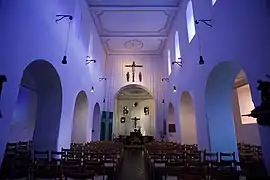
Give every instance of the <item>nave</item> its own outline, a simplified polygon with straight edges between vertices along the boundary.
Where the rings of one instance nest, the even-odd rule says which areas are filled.
[[[253,146],[249,144],[238,144],[239,156],[240,161],[237,160],[235,152],[207,152],[204,150],[199,150],[196,144],[190,145],[171,142],[163,142],[153,141],[143,146],[126,146],[121,143],[101,141],[84,143],[72,143],[69,149],[62,148],[61,152],[51,151],[41,151],[33,150],[31,142],[8,143],[6,150],[4,159],[1,170],[1,179],[83,179],[132,180],[159,180],[163,179],[172,180],[196,180],[207,179],[211,180],[240,179],[248,179],[261,178],[266,176],[266,171],[263,163],[261,149],[259,146]]]

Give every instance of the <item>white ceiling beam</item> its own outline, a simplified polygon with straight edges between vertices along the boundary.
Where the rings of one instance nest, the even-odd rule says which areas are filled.
[[[134,38],[149,39],[153,39],[160,38],[164,39],[168,38],[168,35],[100,35],[101,38]]]
[[[157,10],[174,10],[176,11],[180,8],[177,6],[102,6],[104,5],[100,6],[97,6],[89,5],[89,9],[92,10],[131,10],[129,11],[134,10],[154,10],[152,11]]]

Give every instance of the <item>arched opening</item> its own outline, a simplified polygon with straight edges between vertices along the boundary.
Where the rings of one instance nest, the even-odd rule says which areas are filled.
[[[132,132],[136,131],[140,131],[144,136],[154,136],[155,132],[154,131],[155,124],[154,119],[155,114],[154,109],[154,101],[153,97],[149,91],[145,87],[135,84],[131,84],[133,85],[128,85],[121,88],[117,93],[115,97],[115,108],[114,123],[114,127],[113,131],[115,136],[128,136]],[[132,120],[135,117],[140,119],[136,121]]]
[[[208,123],[209,131],[210,147],[211,151],[220,152],[234,152],[238,155],[237,143],[240,138],[251,139],[249,138],[258,139],[259,136],[257,124],[252,124],[252,128],[245,126],[247,125],[242,122],[247,121],[247,118],[242,117],[243,114],[250,113],[254,106],[253,104],[247,79],[243,70],[235,65],[233,62],[221,62],[213,69],[208,78],[206,86],[206,118]],[[248,119],[249,123],[252,119]],[[250,130],[254,132],[250,133]]]
[[[181,143],[186,144],[197,144],[197,132],[196,123],[194,106],[193,104],[192,97],[189,92],[185,91],[184,91],[181,96],[180,101],[180,129],[181,139]]]
[[[174,107],[172,103],[170,103],[168,107],[168,141],[175,141],[177,140],[175,136],[176,132],[175,122],[174,115]]]
[[[73,124],[72,131],[71,139],[71,143],[85,143],[87,140],[87,122],[89,118],[88,117],[88,110],[89,108],[87,96],[85,92],[84,91],[80,91],[77,96],[74,108]]]
[[[37,60],[32,62],[27,66],[23,72],[22,78],[18,95],[17,103],[13,113],[13,118],[11,123],[9,137],[8,142],[27,141],[33,141],[33,148],[40,150],[57,150],[57,145],[59,130],[61,116],[62,106],[62,90],[61,81],[59,76],[56,70],[53,65],[48,62],[44,60]]]
[[[93,121],[92,125],[93,123],[92,134],[92,140],[95,141],[99,141],[100,139],[100,133],[101,119],[101,115],[99,103],[96,103],[94,107],[93,117]]]
[[[180,43],[179,38],[179,33],[177,30],[175,33],[175,40],[174,38],[175,44],[174,42],[175,46],[175,59],[176,57],[175,61],[178,62],[182,62],[181,57]]]
[[[187,3],[186,15],[187,27],[188,37],[189,43],[191,42],[194,37],[196,33],[195,25],[195,21],[193,9],[193,5],[191,0],[189,0],[188,5]]]
[[[250,89],[250,87],[247,80],[245,72],[242,69],[238,74],[236,78],[234,83],[233,96],[233,101],[234,121],[236,134],[238,143],[246,144],[250,144],[260,146],[260,138],[258,128],[258,126],[255,118],[250,117],[246,116],[242,116],[242,115],[249,114],[254,109],[254,105],[252,99]]]

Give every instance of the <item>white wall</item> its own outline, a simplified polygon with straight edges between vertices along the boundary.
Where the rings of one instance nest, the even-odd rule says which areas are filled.
[[[155,134],[156,138],[160,138],[160,133],[163,129],[163,124],[157,122],[163,122],[163,110],[162,104],[163,92],[161,79],[163,78],[165,73],[162,58],[162,56],[156,55],[108,55],[107,57],[106,72],[106,76],[109,77],[107,81],[107,103],[106,105],[109,110],[112,111],[114,110],[115,96],[119,89],[124,86],[130,84],[138,84],[144,86],[153,95],[155,103],[155,122],[156,120]],[[135,83],[129,82],[129,84],[126,80],[126,73],[128,70],[131,74],[131,68],[126,68],[125,65],[130,64],[134,61],[138,64],[144,65],[142,68],[136,68],[135,76],[137,79],[135,79]],[[138,73],[142,71],[143,82],[138,82]]]
[[[93,107],[96,102],[102,102],[103,97],[103,82],[99,82],[98,78],[103,75],[104,64],[106,57],[87,7],[85,1],[67,0],[69,1],[41,0],[37,1],[33,0],[22,1],[10,0],[3,0],[0,12],[0,33],[0,48],[1,46],[0,55],[1,62],[0,73],[6,75],[9,81],[4,85],[0,107],[3,113],[3,117],[0,122],[0,155],[4,150],[11,121],[16,103],[21,79],[24,68],[31,62],[38,59],[42,59],[50,62],[57,70],[61,80],[63,94],[61,122],[58,140],[58,148],[65,147],[69,147],[71,136],[73,112],[76,96],[79,91],[83,90],[87,93],[90,108],[89,112],[92,116]],[[68,21],[67,19],[55,24],[57,14],[74,14],[74,6],[79,13],[74,15],[74,20],[71,25],[70,37],[67,54],[68,58],[68,65],[62,65],[61,62],[64,53],[67,34]],[[90,33],[93,34],[94,41],[93,54],[93,58],[97,60],[96,64],[85,65],[85,58],[88,53],[88,49],[87,45],[84,41],[88,39]],[[91,129],[92,123],[89,117],[88,126],[89,141],[91,138]],[[90,91],[91,86],[94,86],[96,91],[91,95]],[[80,24],[81,14],[82,14],[84,21]]]
[[[117,100],[118,107],[117,110],[117,116],[114,128],[114,133],[116,136],[121,135],[129,135],[131,134],[129,133],[134,131],[134,121],[130,118],[137,117],[141,119],[137,122],[137,128],[141,126],[141,131],[142,135],[150,135],[150,136],[154,135],[155,131],[154,112],[154,101],[152,100]],[[129,110],[129,115],[124,117],[123,112],[123,107],[124,107],[127,106]],[[149,107],[150,112],[149,115],[145,115],[144,112],[144,107]],[[121,124],[120,120],[121,116],[126,118],[126,122]],[[136,107],[133,106],[134,102],[138,102],[138,106]]]
[[[218,0],[214,6],[211,5],[211,0],[199,1],[193,0],[193,6],[195,15],[195,19],[211,19],[212,28],[208,27],[203,24],[199,24],[196,30],[199,32],[202,51],[198,48],[198,34],[196,34],[194,39],[189,44],[185,17],[188,0],[183,0],[179,7],[179,12],[172,29],[164,53],[164,62],[167,62],[166,55],[168,48],[174,53],[174,34],[175,30],[179,30],[181,52],[183,64],[183,67],[173,66],[172,71],[171,82],[177,86],[177,92],[172,94],[169,87],[166,94],[167,100],[175,103],[175,109],[179,109],[179,104],[174,99],[178,99],[183,91],[189,91],[192,95],[195,108],[195,114],[197,127],[198,141],[199,148],[211,150],[211,142],[209,137],[209,133],[205,102],[205,94],[207,78],[216,65],[224,61],[231,61],[238,68],[238,72],[234,72],[236,76],[240,69],[244,69],[249,83],[250,83],[252,98],[255,105],[259,105],[260,101],[260,95],[256,88],[256,81],[264,77],[269,71],[269,65],[270,51],[265,47],[270,47],[269,37],[270,19],[265,5],[265,1],[225,0]],[[270,156],[266,155],[269,151],[270,147],[269,139],[265,138],[262,142],[263,150],[268,163],[266,163],[270,171]],[[259,126],[261,137],[269,137],[270,128]],[[205,65],[198,65],[199,57],[202,53],[205,61]],[[216,129],[216,134],[211,136],[218,137],[221,129]],[[224,75],[228,75],[232,72],[226,71]],[[236,147],[230,149],[223,149],[230,151],[236,149]],[[232,87],[233,83],[235,77],[232,77]],[[235,142],[231,145],[236,146]]]

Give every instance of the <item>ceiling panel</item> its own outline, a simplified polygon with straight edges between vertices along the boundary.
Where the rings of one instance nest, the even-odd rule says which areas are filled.
[[[171,26],[177,13],[180,0],[114,0],[87,0],[89,5],[89,9],[93,17],[95,25],[104,45],[107,54],[161,54],[167,37],[169,35]],[[142,47],[131,49],[130,46],[126,46],[127,42],[132,43]]]

